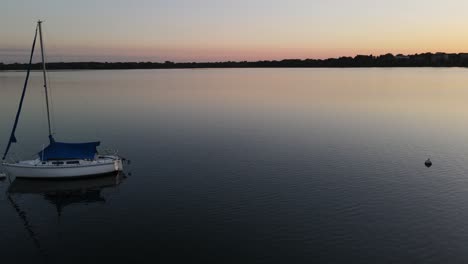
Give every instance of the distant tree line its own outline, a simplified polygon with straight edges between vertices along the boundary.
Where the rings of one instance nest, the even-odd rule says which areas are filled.
[[[369,55],[358,55],[354,57],[346,57],[323,59],[291,59],[266,61],[236,61],[214,62],[180,62],[176,63],[170,61],[162,62],[55,62],[47,63],[47,68],[53,70],[81,70],[90,69],[94,70],[105,69],[173,69],[196,68],[293,68],[298,67],[308,68],[361,67],[468,67],[468,53],[427,53],[408,55],[399,54],[395,55],[389,53],[384,55],[377,56]],[[0,62],[0,70],[23,70],[27,69],[28,64],[19,63],[5,64]],[[42,67],[40,63],[36,63],[32,65],[32,70],[38,70]]]

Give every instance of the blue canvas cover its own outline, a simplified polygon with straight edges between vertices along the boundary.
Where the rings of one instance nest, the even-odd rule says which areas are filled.
[[[42,161],[54,160],[75,159],[93,159],[97,151],[96,147],[100,145],[100,142],[76,143],[70,143],[56,142],[51,139],[51,143],[42,151],[38,153],[39,157]]]

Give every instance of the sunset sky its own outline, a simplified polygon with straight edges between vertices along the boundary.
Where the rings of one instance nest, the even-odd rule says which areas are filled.
[[[324,58],[365,54],[438,52],[468,52],[468,0],[391,0],[314,0],[236,0],[200,0],[196,1],[180,0],[135,0],[131,1],[115,0],[83,0],[75,1],[43,0],[39,1],[7,0],[2,2],[0,12],[0,62],[26,62],[32,41],[35,23],[39,19],[45,20],[44,31],[49,61],[206,61],[282,59],[287,58]]]

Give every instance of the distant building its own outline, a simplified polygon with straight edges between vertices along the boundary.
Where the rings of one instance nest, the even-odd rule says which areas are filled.
[[[448,61],[449,57],[449,55],[445,53],[440,52],[436,52],[438,53],[432,54],[431,58],[431,62],[435,63],[440,62],[444,62]]]
[[[468,61],[468,53],[460,53],[459,56],[461,62],[465,62]]]
[[[410,59],[410,57],[406,55],[400,54],[399,54],[395,56],[395,59],[398,60],[406,60]]]

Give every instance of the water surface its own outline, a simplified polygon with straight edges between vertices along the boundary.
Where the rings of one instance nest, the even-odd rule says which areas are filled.
[[[102,149],[112,148],[131,161],[123,176],[64,184],[33,184],[7,180],[0,182],[0,232],[0,259],[6,263],[63,263],[127,261],[151,262],[286,263],[379,263],[416,262],[420,263],[467,262],[468,218],[468,70],[458,68],[414,69],[245,69],[74,71],[50,72],[55,138],[62,141],[102,140]],[[30,158],[47,143],[47,128],[40,73],[34,71],[16,136],[20,142],[12,148],[12,157]],[[0,149],[4,148],[9,135],[24,79],[24,72],[0,72]],[[422,164],[429,156],[435,164],[429,169]]]

